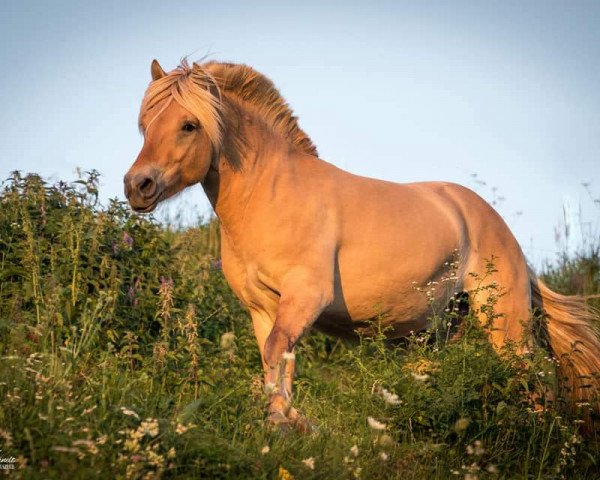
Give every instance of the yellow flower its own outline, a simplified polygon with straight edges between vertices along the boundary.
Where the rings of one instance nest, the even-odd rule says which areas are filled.
[[[289,471],[284,468],[280,466],[278,474],[278,480],[294,480],[294,477]]]

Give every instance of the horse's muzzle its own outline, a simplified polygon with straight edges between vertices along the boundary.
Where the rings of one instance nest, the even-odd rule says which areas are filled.
[[[163,189],[157,172],[153,170],[147,170],[145,171],[132,173],[131,171],[126,174],[124,178],[124,192],[131,206],[135,211],[143,213],[153,211],[160,200],[161,194]]]

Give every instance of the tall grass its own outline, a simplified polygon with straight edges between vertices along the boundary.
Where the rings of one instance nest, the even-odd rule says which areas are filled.
[[[466,478],[598,478],[598,446],[578,435],[579,419],[549,408],[535,411],[527,393],[554,384],[554,365],[542,349],[522,360],[509,351],[500,359],[489,346],[486,330],[467,317],[460,338],[449,341],[454,312],[437,313],[433,331],[412,335],[403,347],[386,347],[383,335],[351,345],[313,333],[301,342],[294,404],[318,426],[313,435],[271,432],[264,423],[266,398],[262,394],[260,360],[247,316],[225,283],[218,260],[218,227],[215,221],[182,231],[163,228],[151,218],[134,215],[119,201],[100,206],[95,171],[74,183],[46,184],[39,176],[13,174],[0,193],[0,451],[14,478]],[[585,293],[599,292],[598,256],[582,259],[567,259],[546,271],[546,281],[569,294],[578,285],[566,281],[584,260],[592,265]]]

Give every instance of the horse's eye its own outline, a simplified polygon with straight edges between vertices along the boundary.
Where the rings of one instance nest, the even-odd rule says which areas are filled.
[[[199,128],[198,127],[198,126],[192,123],[188,122],[187,122],[183,124],[182,129],[183,131],[187,132],[191,132]]]

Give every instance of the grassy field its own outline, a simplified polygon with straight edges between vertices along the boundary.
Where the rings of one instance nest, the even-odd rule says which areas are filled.
[[[596,442],[581,437],[578,414],[550,408],[541,413],[533,410],[526,393],[555,383],[553,362],[542,349],[521,360],[508,350],[500,359],[487,343],[485,330],[466,318],[462,337],[448,342],[452,313],[433,314],[434,330],[410,337],[403,347],[385,348],[381,338],[365,339],[353,346],[313,333],[302,341],[298,353],[295,405],[318,426],[313,434],[271,432],[265,425],[266,398],[262,392],[260,360],[248,316],[226,285],[218,260],[218,227],[215,221],[183,231],[169,231],[151,219],[131,214],[125,204],[114,201],[107,206],[97,204],[97,175],[92,172],[76,183],[47,185],[39,177],[14,175],[3,187],[0,198],[0,464],[7,476],[17,478],[225,478],[502,479],[600,478],[600,451]],[[579,257],[562,259],[546,270],[547,283],[565,293],[600,293],[599,251],[592,249]]]

